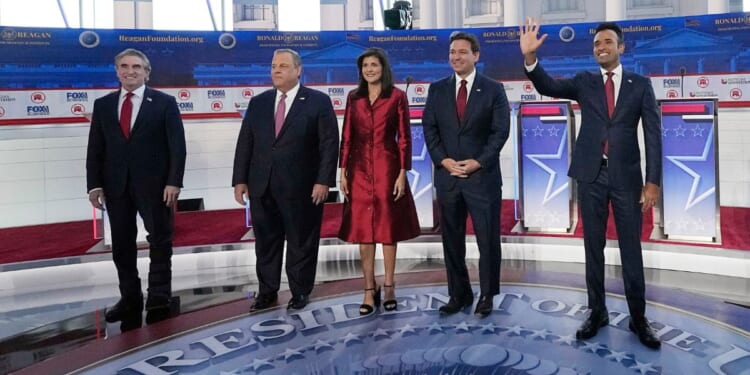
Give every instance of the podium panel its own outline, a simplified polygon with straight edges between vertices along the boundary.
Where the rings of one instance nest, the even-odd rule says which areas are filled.
[[[520,189],[519,196],[521,208],[521,225],[526,230],[544,232],[570,232],[574,226],[574,200],[573,181],[566,175],[570,163],[572,142],[575,138],[574,118],[570,103],[566,101],[551,101],[549,102],[521,102],[519,110],[518,141]]]
[[[408,171],[407,176],[414,199],[420,225],[424,229],[433,229],[437,224],[437,220],[435,216],[434,203],[435,197],[433,191],[433,164],[428,152],[423,133],[423,128],[421,124],[421,115],[419,119],[411,119],[412,150],[412,169]]]
[[[662,163],[663,167],[662,186],[662,205],[660,222],[665,238],[673,239],[720,242],[719,192],[717,188],[719,179],[718,166],[717,99],[669,99],[660,101],[662,125]]]

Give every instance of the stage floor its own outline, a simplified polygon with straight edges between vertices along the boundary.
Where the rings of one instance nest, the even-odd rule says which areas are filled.
[[[390,374],[395,373],[424,374],[746,374],[750,365],[750,308],[750,279],[647,268],[647,315],[664,343],[660,351],[647,350],[628,329],[628,319],[619,266],[607,266],[608,305],[611,322],[591,340],[575,341],[575,331],[584,318],[585,293],[584,266],[580,263],[507,259],[502,262],[501,295],[496,296],[494,313],[480,320],[470,310],[451,316],[440,316],[437,310],[448,298],[438,238],[425,238],[401,245],[402,254],[423,255],[398,259],[396,281],[399,310],[360,317],[357,310],[362,300],[362,284],[355,246],[323,241],[315,288],[310,305],[302,311],[288,312],[285,307],[289,294],[281,293],[278,307],[248,315],[249,297],[257,287],[252,260],[252,243],[221,245],[179,249],[174,259],[173,288],[183,303],[181,316],[121,334],[118,325],[104,323],[103,310],[117,301],[116,275],[108,255],[69,258],[46,267],[4,269],[1,275],[0,373],[41,374],[73,373],[174,374]],[[468,260],[473,281],[477,281],[477,260]],[[547,251],[555,251],[555,244],[547,244]],[[378,261],[377,273],[382,274],[382,264]]]

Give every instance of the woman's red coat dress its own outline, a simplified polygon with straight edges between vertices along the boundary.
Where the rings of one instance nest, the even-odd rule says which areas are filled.
[[[340,160],[340,167],[346,168],[350,195],[344,206],[339,238],[348,242],[361,243],[381,243],[390,244],[416,237],[420,231],[414,200],[407,180],[405,196],[394,202],[393,187],[401,169],[410,170],[412,153],[408,101],[406,94],[401,90],[394,88],[389,98],[382,95],[371,105],[367,97],[356,97],[353,90],[349,95],[343,124]]]

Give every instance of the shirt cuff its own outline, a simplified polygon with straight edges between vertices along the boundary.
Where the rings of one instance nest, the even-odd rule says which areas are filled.
[[[524,66],[527,72],[529,72],[533,71],[536,67],[538,63],[538,59],[532,64],[530,65],[526,65],[524,62]]]

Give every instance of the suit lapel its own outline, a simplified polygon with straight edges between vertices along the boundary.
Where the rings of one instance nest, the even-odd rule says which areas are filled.
[[[291,124],[290,119],[294,118],[305,106],[307,102],[308,96],[308,91],[306,87],[302,86],[301,85],[284,120],[284,123],[276,139],[280,139]]]
[[[136,133],[143,125],[145,118],[148,118],[148,113],[151,109],[153,104],[152,91],[146,86],[143,96],[139,110],[130,134],[132,138]]]
[[[469,120],[471,116],[475,111],[474,108],[481,99],[481,94],[483,87],[483,81],[477,72],[474,79],[470,92],[467,92],[467,104],[466,104],[464,120],[462,124],[460,124],[462,129],[467,127],[471,123]]]
[[[621,106],[621,104],[627,102],[629,96],[634,92],[633,87],[633,81],[631,72],[623,70],[623,74],[620,86],[620,90],[617,96],[617,100],[615,106],[615,111],[613,117],[617,116],[618,110]]]

